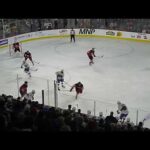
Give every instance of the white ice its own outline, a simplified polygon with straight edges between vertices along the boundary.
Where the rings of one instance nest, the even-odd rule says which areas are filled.
[[[28,80],[28,77],[20,67],[23,59],[23,57],[9,57],[8,48],[0,49],[0,84],[1,86],[0,93],[10,94],[16,97],[18,96],[17,83],[17,73],[19,78],[19,87],[26,79],[29,83],[28,91],[30,92],[33,88],[36,91],[35,100],[42,101],[41,90],[45,89],[45,103],[47,104],[54,105],[54,90],[53,83],[56,78],[55,72],[64,69],[65,74],[66,88],[59,92],[59,99],[58,103],[59,107],[66,108],[70,104],[74,107],[81,108],[81,111],[85,113],[89,110],[91,110],[93,115],[94,109],[94,102],[95,100],[96,114],[97,116],[102,110],[105,115],[109,115],[111,109],[116,114],[118,100],[126,104],[129,109],[129,116],[134,123],[136,122],[136,112],[138,108],[139,121],[143,120],[145,116],[150,113],[150,79],[149,81],[150,73],[150,44],[148,43],[131,41],[103,38],[77,38],[75,43],[70,43],[69,38],[58,38],[54,39],[45,39],[27,42],[22,45],[24,51],[28,50],[32,52],[33,60],[40,62],[40,64],[35,63],[34,68],[38,68],[38,71],[32,71],[32,78]],[[79,81],[83,82],[84,88],[83,94],[79,95],[78,100],[75,100],[75,90],[69,92],[71,86]],[[95,54],[98,56],[104,55],[103,59],[98,57],[94,58],[95,65],[89,66],[89,60],[86,53],[92,47],[96,48]],[[50,102],[47,101],[47,80],[49,80],[50,86]],[[150,121],[145,121],[145,127],[150,127]]]

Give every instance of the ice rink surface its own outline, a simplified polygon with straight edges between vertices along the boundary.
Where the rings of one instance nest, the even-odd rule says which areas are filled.
[[[63,89],[58,94],[59,97],[58,106],[66,109],[70,103],[73,107],[81,108],[82,112],[87,112],[87,110],[91,110],[93,115],[95,105],[97,116],[102,110],[105,115],[109,115],[111,109],[116,115],[117,105],[117,101],[121,101],[122,103],[126,104],[129,109],[129,116],[135,124],[136,113],[138,108],[139,122],[146,116],[149,115],[150,111],[150,43],[132,41],[101,38],[77,38],[75,43],[70,43],[69,38],[58,38],[54,39],[44,39],[28,42],[22,44],[23,51],[29,50],[32,54],[33,60],[41,63],[39,64],[35,63],[34,68],[31,63],[28,61],[33,69],[38,68],[38,71],[31,71],[32,76],[30,80],[20,67],[24,57],[9,56],[8,48],[0,49],[0,82],[1,88],[0,93],[10,94],[16,97],[18,96],[17,83],[17,75],[18,73],[19,87],[26,79],[29,83],[28,91],[30,92],[34,88],[36,92],[35,97],[41,104],[41,90],[44,89],[47,96],[47,82],[49,81],[50,101],[44,103],[54,105],[53,95],[54,91],[53,83],[56,78],[55,72],[64,69],[65,77],[65,89]],[[75,100],[75,90],[69,92],[72,85],[79,81],[82,82],[84,86],[83,94],[79,95],[78,100]],[[104,55],[104,58],[96,57],[94,59],[94,65],[89,66],[89,60],[86,53],[92,47],[96,48],[95,52],[96,56]],[[146,121],[144,126],[150,127],[150,121]],[[46,95],[45,100],[46,102],[47,97]]]

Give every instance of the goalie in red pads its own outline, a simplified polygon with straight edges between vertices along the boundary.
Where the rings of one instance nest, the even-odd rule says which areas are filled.
[[[70,92],[73,90],[74,87],[76,91],[76,100],[78,96],[78,94],[82,93],[84,88],[82,83],[80,82],[79,82],[75,84],[71,87]]]
[[[19,42],[17,42],[13,44],[13,48],[15,53],[18,51],[19,52],[21,52],[21,50]]]
[[[28,58],[32,63],[34,65],[32,58],[32,56],[30,52],[28,51],[27,50],[24,54],[25,62]]]
[[[93,57],[97,57],[95,55],[95,48],[93,48],[87,52],[87,54],[90,60],[89,65],[94,64],[93,59]]]

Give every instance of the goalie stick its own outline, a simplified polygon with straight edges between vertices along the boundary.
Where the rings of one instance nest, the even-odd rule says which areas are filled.
[[[65,91],[70,92],[70,90],[59,89],[59,91]]]
[[[99,56],[95,56],[98,58],[103,58],[105,56],[103,55]]]
[[[34,61],[32,62],[35,62],[33,63],[40,64],[40,62]]]
[[[31,71],[38,71],[38,69],[36,68],[30,68]]]

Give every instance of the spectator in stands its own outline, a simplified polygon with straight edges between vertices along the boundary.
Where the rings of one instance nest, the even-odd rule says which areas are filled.
[[[93,131],[91,132],[96,131],[98,130],[97,122],[96,124],[96,120],[93,116],[93,118],[89,119],[86,129],[88,130],[86,131]]]
[[[58,29],[58,19],[55,19],[54,22],[54,28],[57,29]]]
[[[3,95],[0,96],[0,131],[16,131],[23,132],[40,131],[45,132],[49,131],[54,132],[69,132],[73,131],[78,132],[85,132],[93,131],[91,132],[99,131],[97,132],[109,131],[139,131],[141,132],[150,131],[148,128],[144,128],[143,126],[143,122],[139,122],[138,126],[134,126],[134,125],[130,120],[128,117],[126,122],[121,122],[116,119],[113,115],[112,111],[109,116],[106,117],[106,120],[103,116],[103,115],[102,111],[97,118],[92,116],[90,112],[90,118],[88,115],[80,113],[82,112],[79,109],[77,113],[71,109],[71,105],[69,105],[67,110],[63,110],[59,108],[44,106],[40,104],[39,105],[37,101],[28,101],[24,99],[23,101],[19,101],[11,96],[7,96],[3,94]]]
[[[72,110],[73,113],[77,112],[76,111],[76,107],[73,107]]]
[[[63,128],[66,124],[65,123],[65,118],[62,116],[58,116],[60,117],[56,118],[55,123],[55,127],[56,131],[60,131],[62,127]]]
[[[67,19],[63,19],[63,28],[67,28],[67,23],[68,25]]]
[[[108,28],[108,22],[106,18],[105,21],[105,28]]]
[[[49,23],[48,27],[46,28],[49,30],[53,29],[52,28],[52,23]]]
[[[90,110],[87,111],[87,116],[88,118],[92,118],[93,117]]]
[[[30,116],[26,116],[24,119],[23,123],[23,127],[22,131],[24,131],[31,132],[33,127],[33,118],[29,115]]]
[[[78,25],[78,21],[79,23],[78,19],[75,19],[75,27],[79,26]]]
[[[76,113],[74,117],[72,119],[72,125],[71,123],[72,130],[77,132],[82,131],[83,127],[82,125],[83,121],[83,118],[81,114],[80,113]]]
[[[105,119],[103,116],[103,113],[101,111],[99,114],[98,121],[99,127],[104,127]]]
[[[144,131],[143,126],[143,122],[139,122],[138,126],[137,127],[137,131]]]
[[[0,114],[0,131],[7,131],[7,120],[5,116],[6,115]]]
[[[115,123],[115,124],[119,121],[112,115],[115,113],[111,112],[110,111],[110,115],[106,117],[105,122],[107,124]]]
[[[130,118],[127,118],[126,122],[123,123],[127,126],[130,124],[132,126],[134,126],[134,123],[130,121]]]
[[[73,105],[68,105],[68,111],[73,111],[71,110],[72,106]]]

